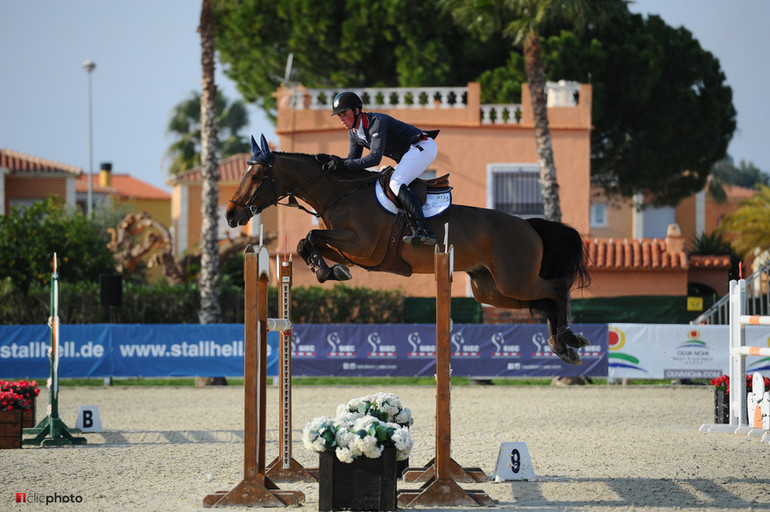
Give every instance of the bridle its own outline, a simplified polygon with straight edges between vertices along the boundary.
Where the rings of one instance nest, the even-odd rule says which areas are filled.
[[[260,164],[265,167],[265,171],[257,188],[245,204],[232,199],[228,201],[248,211],[252,217],[258,215],[263,210],[271,206],[287,206],[297,208],[318,218],[323,218],[325,212],[327,212],[332,206],[351,195],[367,184],[377,179],[380,173],[374,174],[370,177],[349,179],[335,179],[330,176],[329,172],[325,171],[291,190],[283,194],[278,194],[276,186],[276,179],[273,172],[273,161],[266,163],[251,161],[247,162],[250,166]],[[310,185],[323,177],[326,177],[333,181],[342,182],[359,182],[363,184],[362,187],[357,188],[333,200],[319,212],[312,211],[299,204],[295,198],[296,193]],[[272,190],[274,199],[270,202],[261,207],[259,207],[253,204],[262,189],[268,182]],[[287,203],[279,203],[282,199],[287,199]]]

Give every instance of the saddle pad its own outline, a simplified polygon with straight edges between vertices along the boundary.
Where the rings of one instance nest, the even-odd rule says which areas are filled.
[[[447,190],[446,192],[436,193],[429,192],[425,203],[422,208],[425,218],[430,218],[441,214],[451,206],[452,202],[451,190]],[[386,195],[380,183],[378,181],[375,185],[375,193],[377,200],[381,207],[391,214],[396,215],[399,209],[396,206]]]

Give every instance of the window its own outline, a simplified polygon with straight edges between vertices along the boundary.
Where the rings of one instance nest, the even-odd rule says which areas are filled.
[[[488,168],[488,174],[490,186],[488,193],[488,207],[526,218],[531,217],[543,217],[544,210],[539,173],[539,168],[537,164],[490,164]]]
[[[608,226],[607,213],[607,204],[603,202],[599,203],[591,203],[590,208],[590,227],[602,228]]]

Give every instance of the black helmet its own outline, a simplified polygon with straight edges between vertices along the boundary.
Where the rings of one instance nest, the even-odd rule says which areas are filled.
[[[332,116],[337,115],[345,111],[356,107],[363,108],[363,103],[360,97],[356,94],[352,92],[341,92],[335,96],[332,106]]]

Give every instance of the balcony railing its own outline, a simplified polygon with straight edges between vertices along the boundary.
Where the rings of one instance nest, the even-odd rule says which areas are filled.
[[[366,109],[458,109],[467,108],[468,87],[408,87],[404,88],[363,88],[351,90],[360,96]],[[334,89],[311,89],[295,88],[288,96],[288,107],[297,110],[331,110],[331,104],[336,94],[341,91]],[[489,104],[480,106],[480,117],[482,124],[520,124],[522,116],[522,107],[518,104]],[[576,106],[578,101],[579,84],[575,82],[547,82],[548,106]]]

